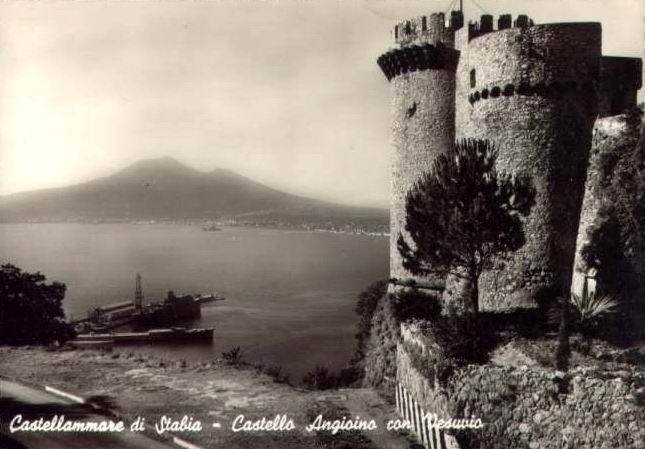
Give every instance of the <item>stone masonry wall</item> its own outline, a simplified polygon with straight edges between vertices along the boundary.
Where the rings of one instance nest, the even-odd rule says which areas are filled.
[[[458,45],[462,45],[458,73],[456,111],[457,139],[468,138],[488,139],[499,148],[498,169],[516,174],[531,175],[537,191],[536,205],[525,224],[527,244],[515,254],[497,259],[493,270],[483,274],[480,283],[480,309],[487,310],[536,306],[540,299],[569,287],[577,230],[593,124],[596,114],[596,97],[601,49],[601,28],[597,23],[539,25],[526,28],[513,28],[486,34],[472,39],[466,44],[462,32],[457,38]],[[474,70],[474,87],[470,85],[471,70]]]
[[[390,80],[391,94],[392,150],[391,161],[392,172],[391,181],[390,266],[391,277],[401,281],[414,278],[403,266],[397,247],[397,241],[400,233],[404,233],[406,195],[420,176],[431,168],[434,158],[454,144],[455,82],[456,53],[452,50],[454,33],[444,27],[444,14],[434,14],[424,20],[419,18],[397,25],[395,33],[399,48],[384,55],[379,62]],[[430,283],[427,279],[416,278],[419,284]]]
[[[635,397],[636,391],[643,388],[643,373],[626,366],[622,371],[598,373],[590,373],[582,369],[573,371],[568,394],[559,393],[558,378],[550,371],[524,367],[500,367],[488,366],[470,366],[459,372],[451,381],[449,388],[458,415],[481,417],[485,423],[484,429],[465,435],[467,443],[462,447],[489,449],[592,448],[642,448],[645,440],[645,431],[641,424],[645,419],[645,409],[637,404]]]
[[[441,417],[446,418],[450,417],[449,399],[441,388],[435,387],[434,383],[423,376],[413,364],[410,356],[403,345],[399,344],[396,351],[397,363],[397,379],[415,398],[420,405],[426,410],[431,411]]]
[[[414,277],[403,268],[401,257],[397,248],[398,234],[404,232],[406,217],[405,206],[407,194],[421,175],[430,170],[435,157],[453,146],[454,138],[454,74],[444,70],[427,70],[422,72],[410,73],[396,77],[391,83],[392,99],[392,131],[393,149],[391,162],[392,170],[391,184],[390,265],[391,277],[402,280]],[[416,281],[423,283],[422,278]]]
[[[428,351],[422,337],[413,324],[406,323],[401,326],[402,343],[397,344],[397,380],[411,395],[423,409],[435,413],[442,418],[466,419],[479,418],[485,423],[483,429],[465,431],[456,435],[460,447],[489,449],[594,448],[644,448],[645,431],[640,424],[645,421],[645,409],[638,402],[645,389],[645,376],[643,370],[627,364],[613,364],[610,368],[594,367],[578,367],[571,370],[568,389],[562,389],[563,376],[552,370],[533,365],[471,365],[457,370],[446,385],[439,385],[425,376],[415,363],[409,348]]]
[[[633,247],[640,250],[630,255],[635,269],[641,271],[640,278],[645,278],[645,274],[639,260],[643,259],[644,240],[642,227],[645,218],[637,219],[637,198],[638,192],[634,190],[639,167],[643,164],[643,156],[640,152],[639,143],[641,120],[640,113],[632,113],[598,119],[594,125],[592,146],[577,240],[572,291],[581,294],[587,269],[581,257],[581,251],[588,242],[588,232],[598,218],[598,213],[604,202],[615,205],[620,202],[624,203],[622,210],[627,216],[621,218],[625,225],[632,224],[629,234],[634,237]],[[615,193],[616,187],[621,190]]]
[[[453,47],[454,39],[454,31],[445,26],[445,16],[441,13],[435,13],[427,16],[420,16],[399,22],[393,29],[394,39],[395,43],[401,46],[416,45],[427,43],[431,43],[435,44],[441,42],[449,47]]]

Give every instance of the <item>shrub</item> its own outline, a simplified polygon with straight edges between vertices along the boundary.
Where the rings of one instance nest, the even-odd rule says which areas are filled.
[[[423,331],[429,342],[437,351],[437,358],[445,361],[449,365],[462,366],[472,363],[482,363],[486,361],[489,350],[494,346],[495,338],[493,329],[488,326],[482,325],[480,321],[467,314],[466,316],[437,316],[426,322]]]
[[[363,385],[378,389],[381,394],[387,397],[391,396],[394,391],[393,381],[396,377],[396,345],[400,338],[400,324],[394,315],[390,297],[386,296],[379,303],[373,318],[371,334],[366,347],[365,358],[361,366],[366,366],[361,370],[364,376]]]
[[[588,353],[591,348],[592,337],[599,327],[601,319],[615,312],[619,303],[609,296],[600,295],[595,292],[589,293],[585,287],[582,294],[578,295],[572,292],[567,299],[559,298],[557,305],[551,312],[549,319],[553,322],[559,321],[558,334],[558,344],[554,358],[556,369],[563,371],[569,370],[570,349],[569,336],[572,330],[578,330],[584,339],[583,353]]]
[[[390,295],[390,302],[396,319],[401,322],[413,319],[429,319],[440,315],[442,309],[438,297],[428,293],[423,292],[415,288]]]
[[[479,318],[481,328],[485,331],[494,329],[498,335],[502,332],[508,332],[512,334],[518,334],[529,338],[533,338],[543,336],[549,326],[545,318],[545,313],[544,309],[516,309],[508,311],[488,311],[480,313]],[[554,296],[549,299],[549,303],[552,303]],[[490,331],[483,336],[490,336]]]
[[[437,381],[442,384],[446,382],[454,372],[458,365],[457,361],[445,355],[440,348],[434,348],[431,352],[424,354],[419,346],[413,343],[408,342],[404,342],[403,346],[410,359],[413,366],[426,378],[433,381]]]
[[[236,346],[227,351],[221,353],[225,363],[229,365],[238,365],[242,363],[243,357],[241,348],[238,346]]]
[[[614,312],[617,306],[617,302],[612,298],[606,295],[599,295],[594,292],[589,293],[585,290],[581,296],[571,292],[570,302],[576,312],[577,320],[582,324],[588,325],[592,322],[607,314]]]
[[[616,311],[618,304],[614,299],[608,296],[599,295],[595,292],[589,293],[585,288],[580,296],[572,293],[569,298],[570,313],[572,316],[572,321],[579,330],[585,341],[584,352],[587,353],[591,350],[591,340],[595,332],[599,327],[602,318]]]
[[[276,383],[281,383],[290,384],[290,378],[288,374],[284,373],[281,366],[275,365],[264,367],[263,371],[266,375],[270,376]]]
[[[337,377],[337,381],[338,387],[349,387],[355,384],[362,379],[363,371],[357,366],[353,364],[345,368],[341,369]]]
[[[384,296],[387,288],[387,282],[383,280],[379,280],[368,286],[364,291],[359,294],[357,303],[355,309],[356,314],[360,317],[357,326],[357,332],[355,336],[357,341],[356,353],[354,357],[356,363],[364,357],[365,347],[366,342],[370,334],[372,323],[372,319],[380,298]]]
[[[328,368],[317,364],[313,371],[308,372],[302,379],[302,383],[308,388],[314,390],[324,390],[334,388],[336,388],[338,384],[338,378],[331,373]]]
[[[10,264],[1,265],[0,273],[0,344],[18,345],[41,344],[48,344],[56,341],[61,344],[74,337],[75,333],[71,325],[65,322],[65,317],[62,306],[66,288],[64,284],[57,282],[46,284],[46,277],[39,272],[35,273],[22,272],[20,268]]]

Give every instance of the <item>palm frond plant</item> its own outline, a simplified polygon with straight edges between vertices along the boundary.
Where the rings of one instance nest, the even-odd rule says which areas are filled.
[[[551,310],[549,321],[559,323],[558,336],[558,347],[555,359],[556,368],[563,371],[567,371],[570,353],[569,344],[569,333],[573,327],[577,328],[584,339],[583,351],[586,355],[590,352],[594,329],[599,320],[605,316],[616,312],[619,304],[612,296],[599,294],[595,291],[589,292],[586,279],[581,294],[571,292],[568,298],[559,298],[559,306]]]
[[[582,295],[571,293],[570,298],[570,302],[576,311],[579,322],[589,322],[604,315],[614,312],[619,304],[610,295],[599,295],[594,292],[585,294],[584,290]]]
[[[582,294],[578,295],[572,292],[569,298],[569,303],[572,307],[573,316],[576,323],[584,340],[583,353],[588,354],[591,348],[591,344],[594,328],[600,318],[616,311],[618,304],[616,300],[607,295],[598,295],[595,291],[590,293],[584,288]]]

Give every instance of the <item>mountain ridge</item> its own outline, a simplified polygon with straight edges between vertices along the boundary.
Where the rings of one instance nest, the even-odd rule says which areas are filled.
[[[207,220],[259,226],[333,229],[353,227],[363,231],[383,231],[387,224],[387,209],[342,205],[280,191],[241,175],[231,170],[218,168],[210,171],[199,171],[169,157],[140,160],[110,175],[70,186],[13,193],[0,197],[0,222],[96,222],[152,220],[165,221]]]

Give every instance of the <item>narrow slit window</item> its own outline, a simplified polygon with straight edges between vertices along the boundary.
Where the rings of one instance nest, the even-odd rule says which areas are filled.
[[[470,72],[470,87],[472,88],[476,87],[476,73],[475,69],[472,69]]]

